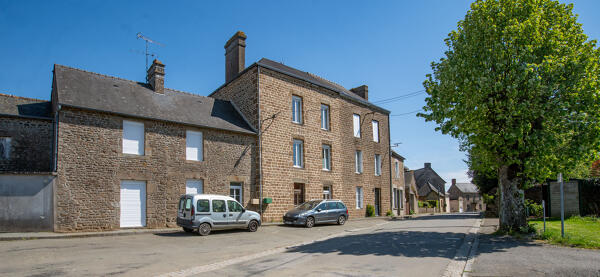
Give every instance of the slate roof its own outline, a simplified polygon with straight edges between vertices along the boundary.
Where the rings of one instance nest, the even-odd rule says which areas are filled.
[[[405,159],[405,158],[396,152],[392,150],[391,153],[392,153],[392,157],[394,157],[400,160],[404,161]]]
[[[165,88],[164,94],[157,93],[150,89],[147,84],[104,75],[60,65],[55,65],[54,73],[56,84],[58,105],[112,113],[149,119],[180,123],[196,126],[252,134],[256,133],[231,102]]]
[[[414,175],[417,185],[419,192],[423,187],[431,185],[434,186],[438,194],[445,194],[445,181],[430,167],[414,170]]]
[[[308,82],[331,90],[340,94],[341,97],[360,103],[386,114],[391,112],[373,104],[361,97],[340,85],[320,77],[316,75],[293,68],[278,62],[273,61],[266,58],[263,58],[255,64],[276,71],[283,74],[303,80]]]
[[[457,189],[464,193],[479,193],[479,191],[475,184],[469,183],[456,183],[455,185]]]
[[[51,119],[51,103],[48,101],[30,98],[28,98],[10,95],[0,93],[0,115],[4,115],[20,117],[35,118]]]

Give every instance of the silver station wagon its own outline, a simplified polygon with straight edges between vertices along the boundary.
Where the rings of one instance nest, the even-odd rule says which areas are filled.
[[[242,205],[233,198],[221,195],[196,194],[181,195],[178,208],[177,225],[181,227],[187,232],[192,232],[196,231],[203,236],[210,234],[211,230],[234,229],[247,229],[251,232],[256,232],[261,223],[261,219],[259,214],[255,212],[246,210]]]

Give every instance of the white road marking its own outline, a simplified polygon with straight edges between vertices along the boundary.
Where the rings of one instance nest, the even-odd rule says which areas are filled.
[[[322,241],[341,236],[346,235],[348,231],[352,232],[356,232],[369,229],[390,223],[391,222],[384,222],[372,226],[347,230],[321,238],[316,240],[305,242],[283,247],[280,247],[258,253],[248,255],[227,260],[206,265],[198,266],[186,269],[158,275],[158,277],[175,277],[189,276],[221,269],[231,265],[240,263],[260,258],[274,254],[281,253],[291,248],[297,247],[313,243]]]

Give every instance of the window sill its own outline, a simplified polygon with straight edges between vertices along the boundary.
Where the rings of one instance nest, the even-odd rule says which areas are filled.
[[[304,124],[301,122],[296,122],[292,121],[293,124],[302,126]]]
[[[298,166],[293,166],[293,168],[300,169],[304,169],[304,167]]]
[[[328,129],[321,128],[322,131],[330,132],[332,130]]]
[[[186,158],[185,162],[188,163],[201,163],[205,161],[203,160],[187,160]]]
[[[331,172],[331,169],[322,169],[322,171],[327,172]]]
[[[122,157],[133,158],[143,159],[149,157],[146,155],[135,154],[125,153],[121,153],[121,155]]]
[[[360,175],[362,175],[362,172],[355,172],[355,174]]]

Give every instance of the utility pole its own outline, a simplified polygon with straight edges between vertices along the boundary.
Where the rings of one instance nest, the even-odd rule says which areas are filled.
[[[561,223],[561,236],[563,239],[565,235],[564,232],[564,185],[562,173],[559,173],[557,177],[558,181],[560,185],[560,203],[561,211],[560,209]]]

